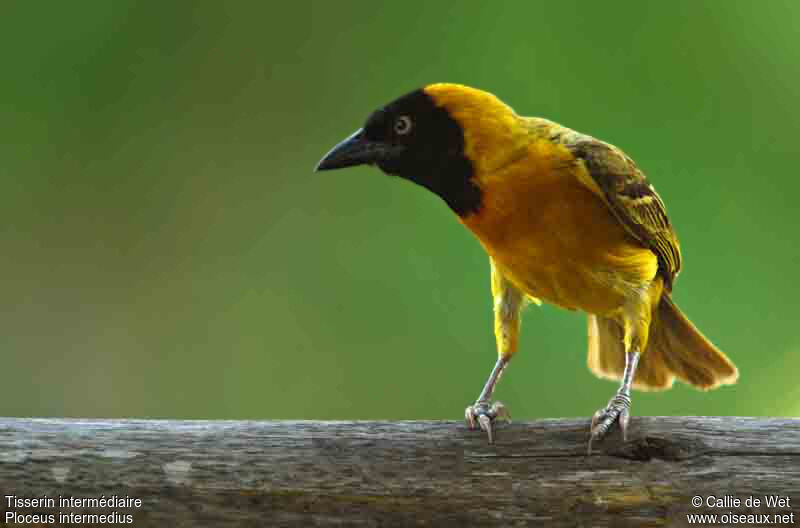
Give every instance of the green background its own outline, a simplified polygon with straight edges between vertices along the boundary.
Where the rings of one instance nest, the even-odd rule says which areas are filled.
[[[488,263],[480,246],[435,195],[369,168],[315,174],[311,168],[328,149],[358,127],[371,110],[421,85],[441,81],[459,82],[492,91],[522,114],[547,117],[620,146],[638,162],[664,198],[682,243],[685,265],[674,292],[679,305],[740,367],[739,384],[704,394],[681,385],[666,393],[636,393],[634,414],[793,415],[800,413],[798,311],[798,105],[800,3],[788,1],[580,2],[126,2],[121,0],[69,3],[4,2],[0,39],[4,75],[0,88],[1,331],[0,415],[123,417],[368,419],[459,418],[477,395],[495,360]],[[592,415],[614,392],[616,384],[594,378],[586,369],[586,316],[547,306],[525,311],[521,348],[496,393],[517,418]]]

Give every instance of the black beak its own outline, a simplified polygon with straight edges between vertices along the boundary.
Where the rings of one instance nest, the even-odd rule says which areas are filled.
[[[359,129],[328,152],[315,167],[315,171],[331,170],[365,164],[372,164],[397,154],[403,148],[396,145],[390,145],[380,142],[371,141],[365,138],[363,129]]]

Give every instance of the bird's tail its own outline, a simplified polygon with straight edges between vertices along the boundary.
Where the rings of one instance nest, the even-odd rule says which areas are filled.
[[[699,389],[709,390],[724,384],[734,384],[738,378],[738,370],[725,354],[704,337],[674,303],[669,295],[665,293],[653,315],[647,348],[641,356],[633,382],[634,388],[641,390],[665,390],[671,388],[675,377]],[[588,365],[592,372],[601,378],[622,379],[625,363],[625,357],[623,341],[623,328],[616,320],[589,314],[588,329],[589,341]]]

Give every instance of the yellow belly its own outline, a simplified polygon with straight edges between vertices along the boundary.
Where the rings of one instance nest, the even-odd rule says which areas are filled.
[[[525,293],[568,309],[577,309],[596,314],[609,314],[619,309],[633,292],[654,278],[657,270],[657,256],[628,233],[601,198],[566,170],[554,170],[544,162],[533,166],[527,161],[523,168],[508,168],[518,174],[503,174],[501,183],[484,190],[483,208],[477,213],[461,220],[474,233],[505,276]]]

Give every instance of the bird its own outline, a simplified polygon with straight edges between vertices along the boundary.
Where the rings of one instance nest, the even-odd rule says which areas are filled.
[[[683,263],[680,246],[662,198],[632,159],[617,147],[544,118],[521,116],[492,93],[460,84],[433,83],[406,94],[371,112],[363,126],[332,148],[316,165],[316,172],[362,165],[377,167],[385,174],[413,182],[440,197],[462,223],[477,239],[489,257],[495,333],[498,358],[476,401],[464,410],[468,428],[485,430],[489,443],[494,443],[497,423],[510,418],[507,407],[491,400],[499,379],[518,350],[521,310],[530,303],[541,305],[543,301],[569,310],[586,312],[588,321],[588,369],[596,376],[621,382],[618,389],[605,406],[593,413],[588,433],[588,450],[617,426],[626,442],[632,402],[631,390],[663,390],[671,388],[675,378],[704,391],[737,382],[739,369],[682,313],[672,298],[672,290]]]

